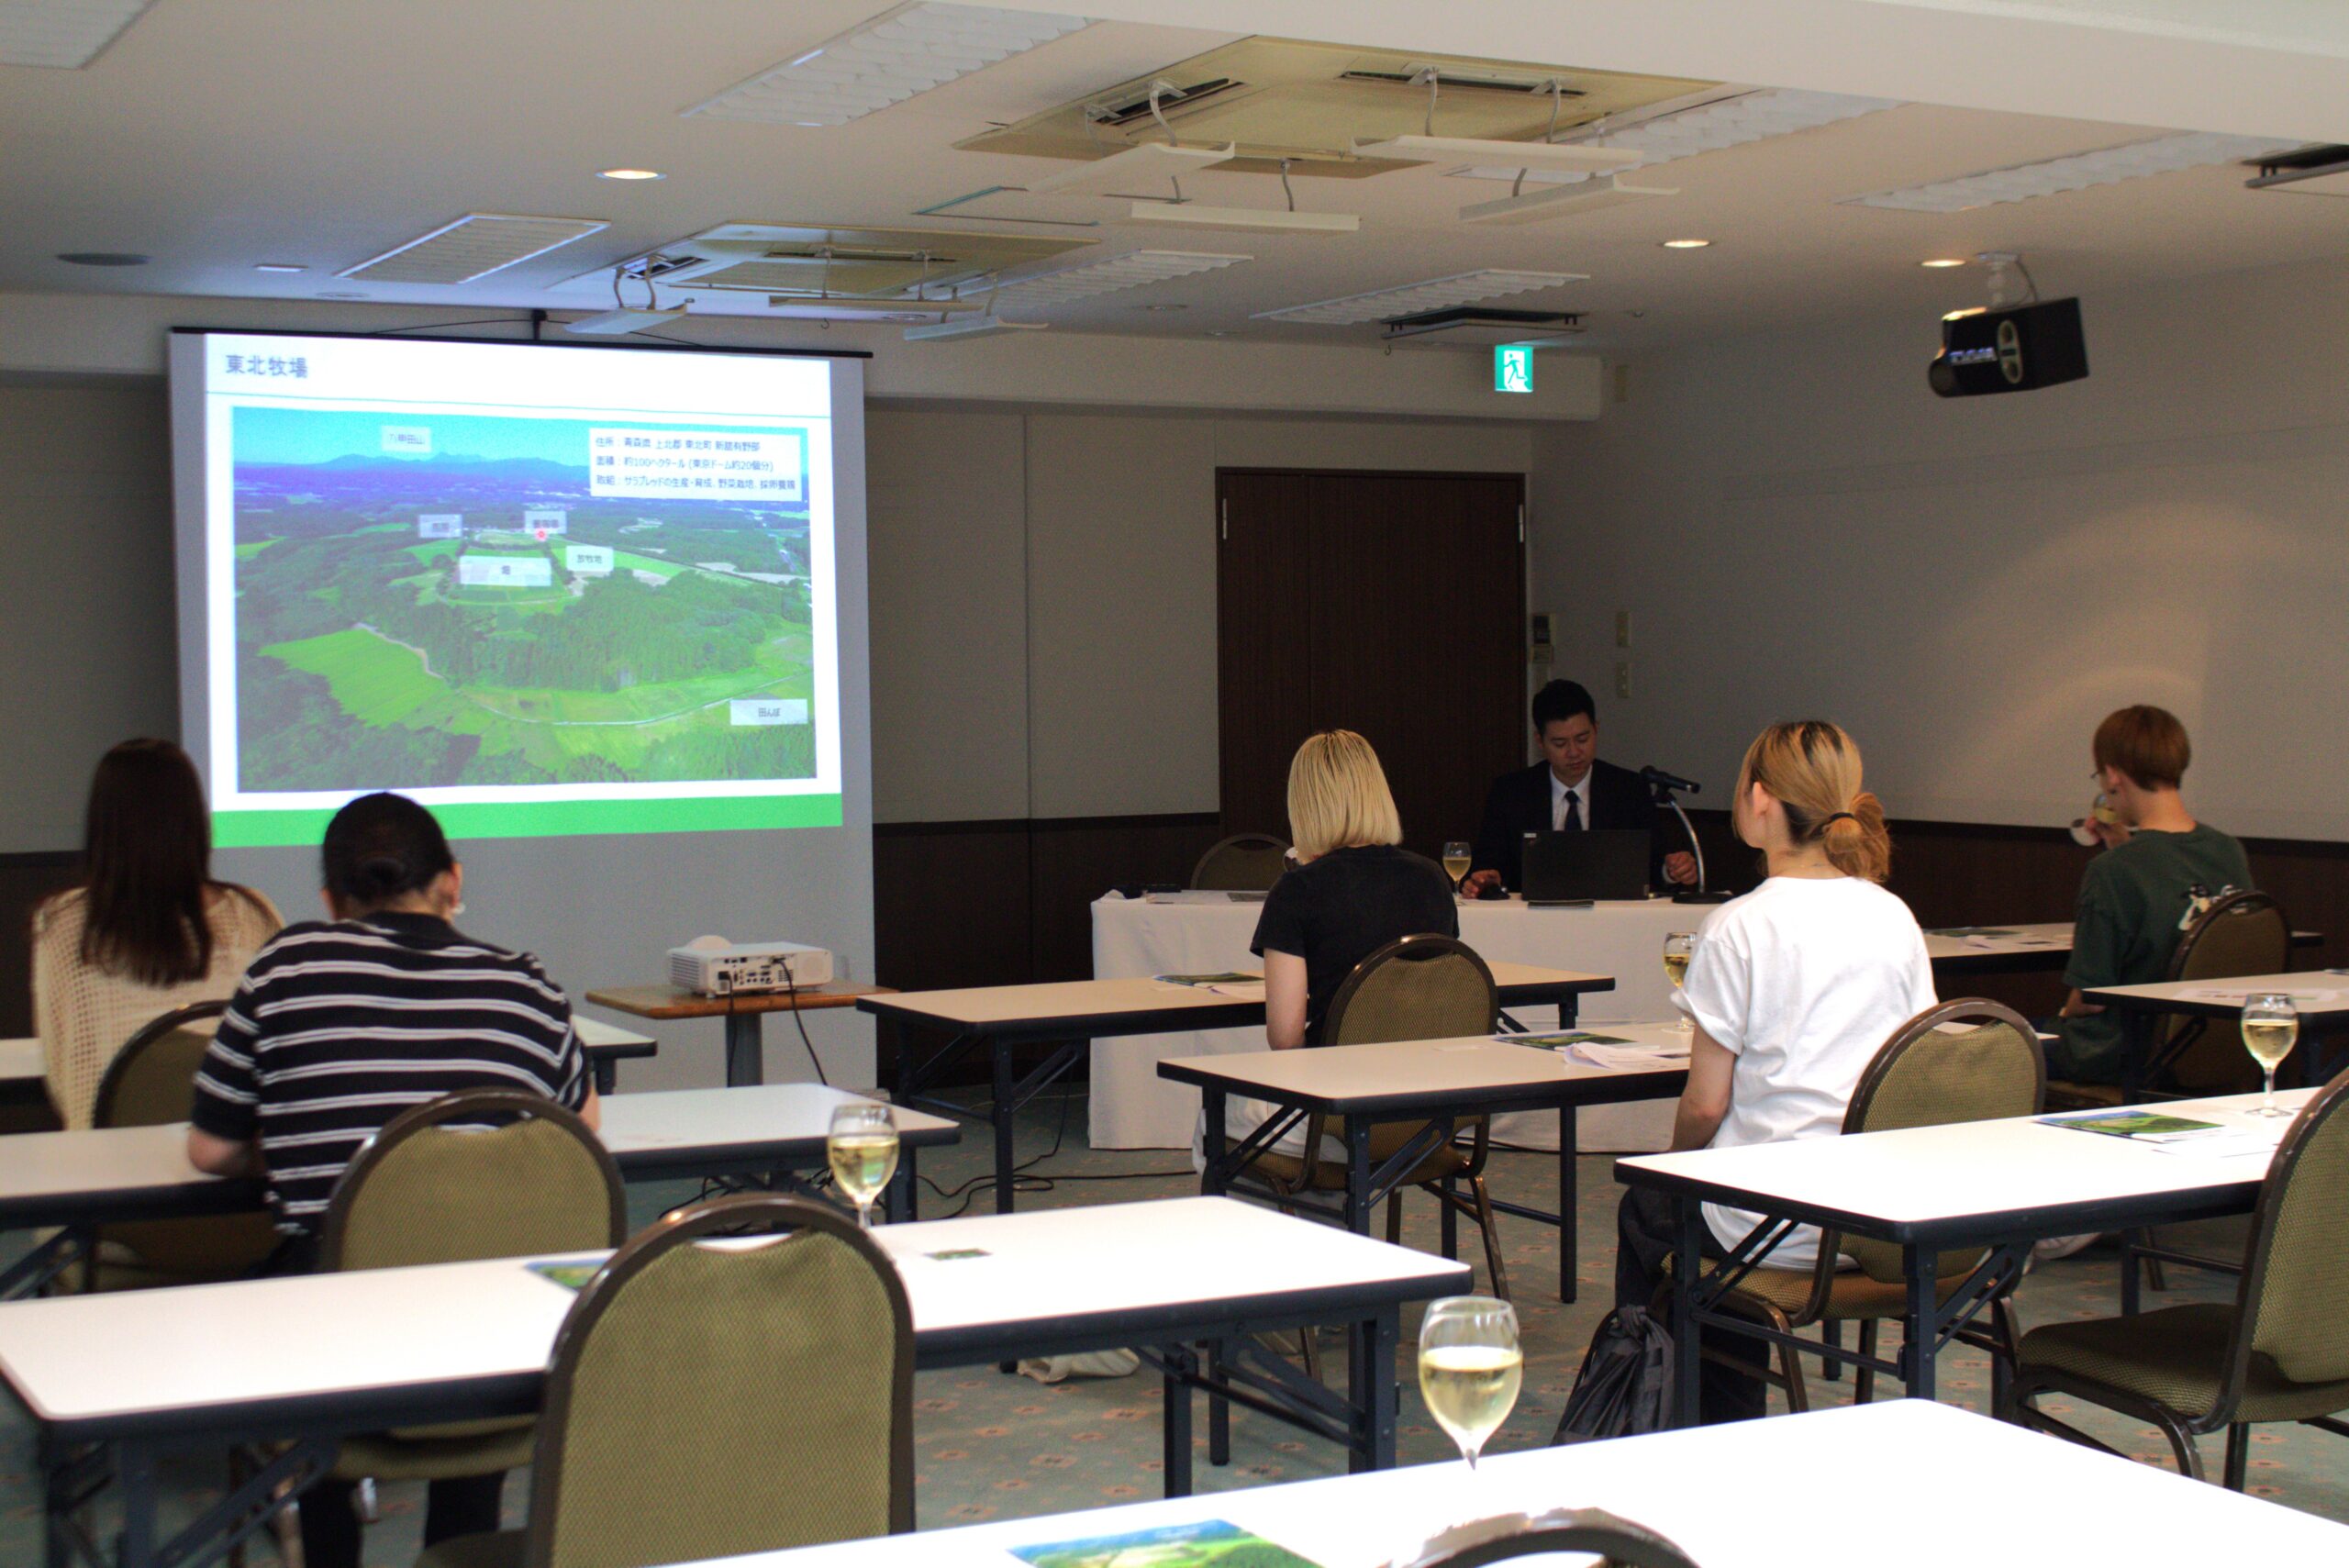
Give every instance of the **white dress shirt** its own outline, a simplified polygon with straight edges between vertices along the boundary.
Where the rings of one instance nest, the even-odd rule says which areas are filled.
[[[1566,826],[1566,799],[1570,787],[1578,801],[1578,829],[1588,830],[1590,826],[1592,770],[1586,770],[1582,778],[1571,786],[1561,782],[1553,771],[1549,775],[1552,809],[1552,825],[1553,829],[1564,830]]]

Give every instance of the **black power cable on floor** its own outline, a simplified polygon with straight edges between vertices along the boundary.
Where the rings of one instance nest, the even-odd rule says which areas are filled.
[[[1049,1176],[1030,1174],[1036,1167],[1059,1154],[1064,1140],[1069,1104],[1080,1095],[1072,1089],[1061,1095],[1054,1135],[1051,1148],[1014,1166],[1014,1192],[1040,1194],[1056,1191],[1059,1184],[1142,1179],[1170,1179],[1193,1175],[1190,1169],[1091,1173],[1065,1173]],[[941,1202],[962,1201],[953,1211],[936,1218],[955,1218],[968,1212],[981,1195],[995,1188],[998,1181],[991,1171],[973,1176],[949,1191],[927,1176],[919,1178]],[[992,1101],[977,1101],[965,1109],[974,1117],[992,1106]]]

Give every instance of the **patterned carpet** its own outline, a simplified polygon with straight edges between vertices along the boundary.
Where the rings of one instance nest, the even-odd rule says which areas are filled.
[[[1152,1375],[1044,1385],[985,1369],[920,1374],[915,1387],[918,1515],[922,1528],[1041,1515],[1159,1496],[1161,1388]],[[1529,1365],[1523,1394],[1492,1452],[1547,1442],[1590,1334],[1609,1305],[1617,1195],[1607,1156],[1582,1159],[1578,1303],[1556,1302],[1555,1232],[1520,1219],[1501,1222]],[[1063,1146],[1033,1173],[1058,1179],[1053,1190],[1021,1193],[1021,1207],[1130,1202],[1197,1191],[1182,1155],[1172,1151],[1097,1153],[1080,1147],[1085,1106],[1034,1106],[1022,1129],[1022,1158],[1042,1155],[1063,1131]],[[2271,1426],[2254,1435],[2252,1491],[2330,1518],[2349,1521],[2349,1442],[2309,1428]],[[1206,1492],[1342,1473],[1343,1457],[1329,1445],[1246,1411],[1234,1411],[1232,1464],[1223,1469],[1205,1463],[1204,1404],[1199,1407],[1197,1487]],[[2017,1298],[2026,1327],[2064,1317],[2096,1318],[2118,1311],[2118,1267],[2108,1247],[2035,1269]],[[13,1410],[0,1416],[0,1562],[38,1562],[41,1527],[29,1426]],[[417,1552],[421,1486],[385,1486],[381,1524],[368,1531],[366,1562],[406,1568]],[[1554,1161],[1548,1155],[1496,1154],[1491,1173],[1496,1195],[1545,1205],[1554,1194]],[[1408,1465],[1457,1457],[1420,1407],[1406,1350],[1398,1456]],[[2126,1452],[2167,1467],[2167,1446],[2151,1428],[2084,1408],[2069,1418]],[[1942,1397],[1975,1409],[1987,1407],[1990,1376],[1985,1358],[1960,1346],[1941,1360]],[[169,1470],[174,1518],[191,1516],[221,1473],[211,1455],[191,1455]],[[985,1168],[984,1132],[923,1160],[923,1173],[950,1190]],[[2231,1282],[2179,1270],[2147,1306],[2230,1296]],[[690,1183],[632,1187],[631,1214],[640,1224],[696,1194]],[[1417,1196],[1406,1202],[1406,1244],[1433,1249],[1437,1225],[1432,1202]],[[1814,1405],[1848,1401],[1851,1382],[1820,1383],[1811,1363]],[[1325,1375],[1343,1379],[1342,1340],[1325,1340]],[[526,1484],[518,1475],[507,1485],[508,1522],[518,1524]],[[1463,1225],[1463,1253],[1485,1273],[1473,1227]],[[925,1191],[924,1215],[939,1218],[955,1207]],[[820,1437],[810,1433],[804,1462],[823,1462]],[[2206,1440],[2205,1462],[2217,1473],[2221,1442]],[[1134,1172],[1166,1173],[1141,1179],[1097,1179]],[[1406,1346],[1416,1333],[1416,1314],[1406,1314]]]

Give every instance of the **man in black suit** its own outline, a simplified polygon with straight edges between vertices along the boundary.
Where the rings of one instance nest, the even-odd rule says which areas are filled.
[[[1643,829],[1651,834],[1653,878],[1690,886],[1698,881],[1694,856],[1678,845],[1680,837],[1636,772],[1598,760],[1595,705],[1588,690],[1576,682],[1560,680],[1548,683],[1533,699],[1531,715],[1544,760],[1500,777],[1492,785],[1464,891],[1474,897],[1490,887],[1521,887],[1520,852],[1524,834],[1551,830]]]

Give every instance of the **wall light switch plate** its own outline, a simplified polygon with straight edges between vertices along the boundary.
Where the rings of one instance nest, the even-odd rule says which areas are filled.
[[[1629,649],[1631,645],[1631,613],[1627,609],[1618,609],[1615,617],[1615,646],[1619,649]]]
[[[1631,697],[1631,677],[1630,661],[1618,661],[1615,665],[1615,695],[1617,698],[1628,700]]]

